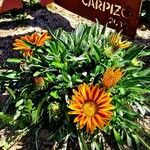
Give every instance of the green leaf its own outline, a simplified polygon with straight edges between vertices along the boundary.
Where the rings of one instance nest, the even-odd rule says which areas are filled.
[[[16,77],[17,73],[15,72],[12,73],[7,75],[4,77],[11,78],[12,79]]]
[[[39,48],[38,47],[37,52],[42,53],[43,53],[43,49]]]
[[[17,72],[11,70],[8,70],[0,72],[0,78],[1,80],[10,79],[18,79],[17,74]]]
[[[147,68],[138,72],[138,76],[146,76],[150,75],[150,68]]]
[[[102,146],[103,148],[102,143],[98,143],[95,141],[93,141],[91,146],[92,148],[92,150],[102,150],[103,149]]]
[[[54,61],[54,63],[53,61],[51,65],[57,68],[58,68],[62,69],[64,66],[64,64],[59,62],[60,61]]]
[[[17,110],[15,115],[13,119],[16,120],[20,117],[21,113],[21,111]]]
[[[135,57],[139,55],[139,53],[145,48],[142,46],[138,46],[140,47],[134,46],[132,48],[128,49],[128,50],[123,59],[126,60],[131,60],[135,58]]]
[[[89,150],[87,145],[82,134],[79,130],[77,130],[78,134],[79,144],[81,150]]]
[[[50,95],[56,99],[60,99],[59,94],[58,96],[58,91],[54,91],[50,92]]]
[[[54,76],[48,73],[46,73],[47,79],[51,82],[55,81],[54,80]]]
[[[25,103],[25,109],[30,115],[31,113],[31,111],[34,110],[33,104],[34,105],[30,99],[28,99]]]
[[[102,28],[101,35],[104,35],[106,32],[107,29],[108,31],[107,24]]]
[[[16,98],[15,93],[12,89],[11,89],[8,87],[6,87],[6,89],[15,101]]]
[[[13,120],[13,118],[11,116],[7,115],[2,112],[0,112],[0,120],[1,120],[6,123],[9,124],[11,124]]]
[[[42,63],[42,61],[40,59],[33,57],[31,59],[35,61],[36,62]]]
[[[145,94],[143,93],[148,93],[146,94],[150,93],[150,89],[149,88],[141,87],[136,87],[132,86],[134,87],[127,86],[126,89],[130,89],[128,90],[139,92]]]
[[[146,51],[142,51],[140,54],[140,57],[145,56],[150,56],[150,49]]]
[[[15,106],[18,107],[22,104],[23,104],[24,100],[22,99],[18,101]]]
[[[42,73],[43,72],[37,71],[33,74],[33,77],[36,77]]]
[[[114,136],[116,140],[119,145],[123,145],[123,141],[119,133],[120,132],[117,132],[114,128],[113,130]]]
[[[136,122],[129,120],[129,118],[127,119],[122,117],[121,119],[125,122],[126,122],[127,125],[128,123],[128,127],[132,129],[139,129],[140,127],[140,125]]]
[[[94,50],[95,54],[97,60],[99,61],[101,57],[101,52],[99,47],[98,49],[98,46],[94,44],[92,49]]]
[[[62,76],[63,80],[68,83],[72,80],[71,79],[70,75],[66,74],[68,73],[63,73]]]
[[[103,67],[99,65],[97,65],[95,69],[95,74],[99,74],[99,73],[103,72]]]
[[[132,134],[132,136],[137,146],[138,145],[139,145],[140,142],[136,134]]]
[[[39,120],[42,114],[42,110],[41,110],[43,105],[46,100],[48,100],[49,96],[50,95],[46,95],[39,103],[37,109],[33,111],[32,112],[32,120],[33,122],[31,123],[35,124],[38,123]]]
[[[12,63],[19,63],[23,60],[22,59],[16,58],[11,58],[7,59],[7,62]]]
[[[150,81],[150,77],[146,77],[144,76],[142,77],[134,77],[130,79],[126,80],[122,83],[124,83],[124,85],[128,85],[129,86],[131,84],[133,84],[133,86],[141,83],[149,83]]]

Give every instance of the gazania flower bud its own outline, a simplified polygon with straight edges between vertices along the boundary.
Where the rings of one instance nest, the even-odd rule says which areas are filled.
[[[136,58],[132,59],[131,63],[132,63],[133,66],[141,66],[141,62]]]
[[[107,57],[110,58],[113,54],[113,49],[110,45],[110,47],[105,47],[104,50]]]
[[[41,87],[43,87],[45,84],[44,78],[42,77],[34,77],[34,79],[33,79],[36,86]]]
[[[50,113],[55,121],[56,120],[59,118],[60,112],[60,104],[57,102],[54,102],[50,103],[50,104],[48,108],[50,112]]]
[[[119,80],[120,80],[123,75],[123,69],[122,71],[119,67],[115,72],[114,69],[115,68],[109,68],[109,70],[108,68],[104,74],[102,81],[104,87],[107,88],[107,89],[112,87],[116,85]]]

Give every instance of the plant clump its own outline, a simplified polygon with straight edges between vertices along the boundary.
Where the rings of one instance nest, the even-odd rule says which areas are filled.
[[[34,33],[30,35],[26,35],[14,41],[14,51],[21,52],[20,58],[9,58],[5,65],[5,69],[0,72],[0,87],[0,91],[8,93],[9,105],[5,104],[1,107],[5,112],[0,113],[0,119],[4,122],[20,129],[28,128],[32,126],[36,128],[41,127],[46,128],[50,131],[50,135],[49,139],[52,141],[63,142],[67,143],[66,139],[73,142],[78,141],[80,149],[103,149],[107,140],[105,135],[113,139],[120,149],[126,144],[132,147],[139,147],[141,142],[145,147],[149,148],[148,144],[142,140],[141,134],[144,130],[137,120],[143,118],[148,107],[148,99],[145,95],[150,92],[149,82],[150,84],[150,70],[144,67],[143,63],[139,58],[147,54],[143,46],[138,46],[126,40],[122,42],[122,35],[108,32],[106,27],[102,27],[97,23],[91,26],[82,24],[73,32],[67,32],[60,29],[46,33]],[[10,114],[10,108],[14,110]],[[135,66],[134,59],[137,62]]]

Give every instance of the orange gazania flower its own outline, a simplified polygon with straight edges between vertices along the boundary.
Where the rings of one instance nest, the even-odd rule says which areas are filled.
[[[33,51],[29,48],[25,49],[24,48],[23,55],[25,57],[31,57],[33,55]]]
[[[33,55],[33,53],[32,49],[29,49],[31,48],[27,46],[22,40],[18,39],[16,39],[14,44],[12,45],[16,47],[12,48],[15,50],[21,50],[23,53],[24,58],[25,57],[29,57]]]
[[[88,85],[84,83],[78,86],[78,90],[73,90],[74,95],[72,97],[71,103],[68,107],[73,110],[68,113],[70,114],[77,115],[77,116],[74,120],[74,122],[79,122],[79,126],[81,130],[86,124],[86,131],[92,133],[93,133],[96,128],[97,127],[101,129],[108,124],[111,119],[112,114],[111,110],[114,109],[114,106],[110,104],[111,100],[110,95],[104,91],[104,88],[101,88],[97,85],[94,86],[92,83],[89,87]]]
[[[14,45],[13,43],[14,48],[12,49],[17,50],[22,50],[29,49],[29,45],[28,47],[22,40],[18,39],[16,39]]]
[[[119,67],[118,69],[114,71],[114,68],[109,68],[109,70],[108,68],[104,74],[102,81],[104,87],[106,88],[110,88],[116,85],[119,80],[120,80],[123,75],[123,69],[122,71]]]
[[[132,43],[133,42],[129,42],[126,40],[122,41],[122,36],[121,35],[116,33],[112,33],[110,36],[110,43],[113,47],[114,48],[116,49],[121,48],[128,48]]]
[[[12,49],[16,50],[20,50],[22,51],[24,56],[27,57],[29,57],[33,55],[33,50],[30,48],[31,47],[24,42],[32,43],[31,44],[39,47],[44,45],[45,41],[50,38],[52,37],[48,36],[47,37],[47,33],[39,34],[36,32],[34,33],[30,36],[28,35],[21,37],[21,39],[16,39],[14,45],[13,43],[14,48]]]
[[[39,47],[44,45],[44,44],[46,40],[51,38],[52,37],[48,36],[46,32],[42,34],[40,34],[36,32],[31,35],[32,36],[27,35],[23,37],[20,38],[24,41],[26,41],[30,43]]]

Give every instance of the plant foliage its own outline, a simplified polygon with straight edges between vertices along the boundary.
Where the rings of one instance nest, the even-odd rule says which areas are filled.
[[[104,148],[108,138],[114,139],[119,148],[122,149],[125,144],[138,147],[141,141],[148,148],[150,147],[142,140],[141,133],[145,132],[138,122],[138,120],[142,119],[148,109],[148,98],[146,94],[150,93],[150,69],[143,67],[143,62],[139,60],[140,56],[147,55],[143,46],[139,47],[132,43],[128,48],[118,48],[114,50],[110,41],[110,37],[112,33],[108,32],[97,23],[96,25],[89,26],[82,24],[73,32],[69,33],[60,29],[53,32],[49,31],[49,34],[52,38],[46,41],[43,46],[38,47],[27,42],[34,54],[30,57],[12,58],[8,59],[6,65],[7,69],[0,71],[0,89],[1,93],[7,92],[9,101],[9,105],[5,103],[1,108],[6,111],[0,113],[0,118],[3,122],[8,123],[18,128],[24,128],[38,125],[48,128],[51,134],[50,135],[49,140],[61,142],[66,142],[66,138],[72,140],[77,139],[81,150],[93,149],[96,150]],[[97,129],[93,134],[86,133],[84,128],[80,130],[77,125],[73,122],[74,116],[70,116],[68,113],[69,109],[67,106],[69,105],[69,100],[73,94],[72,90],[77,88],[82,83],[90,84],[90,83],[102,85],[102,78],[107,68],[111,67],[120,68],[124,70],[124,75],[116,85],[107,91],[107,92],[111,93],[112,103],[115,107],[112,119],[109,124],[101,130]]]

